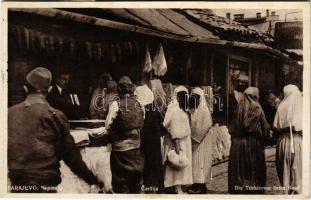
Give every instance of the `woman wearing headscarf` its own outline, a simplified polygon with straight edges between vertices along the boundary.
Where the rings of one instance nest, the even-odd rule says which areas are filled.
[[[191,133],[189,117],[186,111],[188,104],[188,90],[183,86],[178,86],[174,91],[173,100],[168,106],[164,119],[163,125],[169,133],[164,139],[165,147],[164,160],[165,168],[164,185],[166,188],[170,187],[174,187],[176,193],[183,193],[181,186],[186,185],[190,185],[193,183],[192,172],[192,162],[191,137]],[[175,154],[175,157],[171,156],[171,158],[177,158],[175,159],[170,159],[170,156]],[[182,166],[177,166],[181,163]]]
[[[285,187],[285,193],[290,194],[296,194],[301,192],[302,164],[302,153],[301,155],[302,147],[302,95],[297,86],[293,85],[288,85],[283,88],[284,97],[277,110],[273,125],[274,129],[277,134],[276,159],[276,165],[279,179],[282,186]]]
[[[201,88],[197,87],[192,90],[190,98],[191,127],[192,147],[192,160],[193,184],[190,191],[194,193],[206,193],[207,191],[206,185],[209,181],[211,177],[212,157],[213,147],[211,143],[212,141],[208,132],[212,125],[212,121],[211,114],[208,107],[205,99],[204,92]]]
[[[239,103],[243,97],[243,92],[247,87],[243,84],[239,82],[237,82],[233,88],[231,90],[229,94],[228,103],[229,103],[228,120],[230,124],[231,122],[234,117],[234,115]]]
[[[238,194],[236,193],[245,194],[250,193],[248,194],[264,193],[264,189],[252,189],[251,186],[260,187],[265,186],[266,176],[266,172],[264,148],[263,142],[270,137],[270,130],[262,109],[258,102],[259,98],[259,92],[257,88],[253,87],[248,87],[244,92],[239,104],[238,105],[229,129],[231,136],[231,145],[229,158],[228,175],[228,185],[229,193]]]
[[[164,188],[163,170],[161,148],[161,137],[163,130],[162,122],[163,118],[158,110],[155,106],[153,93],[146,84],[136,87],[134,94],[136,95],[138,101],[144,109],[144,125],[142,131],[141,137],[142,139],[141,144],[141,148],[144,155],[144,160],[143,183],[143,190],[146,193],[162,193]]]
[[[166,95],[166,94],[164,90],[163,85],[160,79],[153,79],[155,80],[150,80],[150,88],[152,88],[152,91],[154,95],[155,100],[154,101],[155,105],[159,111],[163,118],[164,116],[167,108]]]
[[[105,107],[108,105],[104,105],[105,103],[105,98],[104,98],[107,93],[112,93],[116,93],[116,85],[110,82],[110,84],[108,87],[108,82],[113,80],[110,74],[106,73],[103,74],[101,74],[98,80],[97,87],[93,92],[90,105],[89,107],[90,117],[92,119],[105,119],[108,112],[108,109]]]

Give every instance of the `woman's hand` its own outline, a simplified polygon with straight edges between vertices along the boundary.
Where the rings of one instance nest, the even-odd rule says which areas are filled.
[[[100,191],[100,190],[99,186],[95,185],[91,185],[89,193],[99,193]]]
[[[106,185],[103,187],[103,191],[108,194],[112,194],[113,192],[113,190],[111,185]]]
[[[176,139],[174,140],[175,150],[177,154],[179,154],[181,150],[180,143],[180,139]]]

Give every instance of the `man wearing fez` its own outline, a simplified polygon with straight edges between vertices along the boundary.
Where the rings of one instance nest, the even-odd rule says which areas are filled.
[[[78,109],[80,105],[79,99],[77,94],[73,94],[69,93],[68,89],[69,79],[70,81],[70,76],[68,72],[60,72],[56,74],[56,77],[55,82],[52,86],[52,88],[47,97],[47,100],[51,106],[61,111],[65,114],[68,119],[77,119],[79,118]]]
[[[46,99],[51,82],[52,76],[50,71],[44,68],[38,67],[27,74],[26,79],[26,83],[28,90],[28,94],[25,100],[21,103],[9,108],[8,113],[8,175],[11,182],[11,192],[56,192],[58,184],[61,182],[60,165],[59,161],[64,160],[71,170],[94,188],[102,187],[103,185],[93,174],[84,163],[71,135],[69,133],[69,125],[66,117],[61,111],[57,110],[50,106]]]

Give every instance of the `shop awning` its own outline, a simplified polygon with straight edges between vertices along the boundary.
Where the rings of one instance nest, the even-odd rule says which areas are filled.
[[[285,59],[289,59],[289,56],[281,51],[273,48],[262,43],[252,43],[235,41],[221,40],[211,32],[203,27],[189,20],[183,15],[171,9],[102,9],[103,12],[112,14],[118,18],[114,19],[107,19],[97,16],[92,16],[75,12],[71,9],[70,11],[62,9],[38,8],[12,8],[8,11],[13,12],[27,13],[61,20],[67,20],[102,27],[119,30],[133,32],[141,34],[176,40],[188,42],[192,42],[205,44],[216,45],[249,49],[260,51]],[[129,21],[125,23],[124,19],[128,19]]]
[[[174,23],[176,19],[168,19],[162,15],[156,14],[158,11],[146,11],[142,9],[138,9],[137,13],[141,12],[141,16],[146,16],[150,14],[148,18],[150,23],[155,23],[152,27],[148,27],[139,25],[140,24],[135,25],[127,23],[116,21],[106,19],[82,14],[63,10],[57,9],[33,8],[13,8],[9,11],[17,12],[26,13],[58,19],[65,20],[69,20],[82,23],[90,24],[92,25],[132,32],[164,38],[172,39],[190,42],[201,42],[206,43],[209,41],[210,43],[217,42],[218,37],[213,35],[212,33],[189,21],[188,20],[187,26],[192,27],[190,30],[186,30],[183,24],[178,25]],[[197,34],[195,30],[199,30],[201,31]],[[125,12],[120,11],[125,17]],[[160,21],[156,23],[158,20],[162,20],[162,22]],[[162,24],[162,27],[159,25]]]
[[[139,25],[147,27],[151,29],[154,29],[168,33],[188,37],[194,37],[210,39],[220,39],[211,32],[204,28],[192,22],[183,15],[170,9],[102,9],[103,12],[109,13],[113,15],[122,19],[128,19]]]

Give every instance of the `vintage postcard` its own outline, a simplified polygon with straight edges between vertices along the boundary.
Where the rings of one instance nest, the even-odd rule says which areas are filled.
[[[304,2],[111,2],[3,2],[1,21],[2,40],[1,67],[1,164],[0,197],[129,198],[193,198],[232,199],[247,198],[288,199],[309,199],[310,152],[310,3]]]

